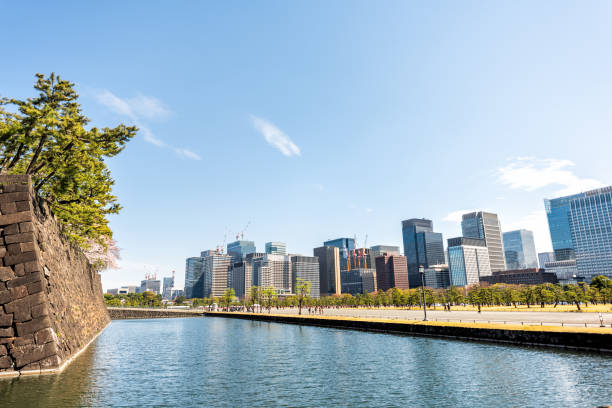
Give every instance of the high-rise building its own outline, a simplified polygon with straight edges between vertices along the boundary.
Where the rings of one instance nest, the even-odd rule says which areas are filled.
[[[486,244],[484,239],[460,237],[456,238],[448,239],[448,254],[449,262],[450,286],[467,286],[479,283],[481,277],[487,276],[491,276],[490,258]]]
[[[538,260],[536,256],[535,242],[534,241],[533,232],[524,229],[513,231],[503,233],[503,242],[507,269],[512,270],[538,268]]]
[[[273,287],[277,294],[288,294],[292,293],[291,264],[290,256],[270,254],[266,253],[263,257],[253,259],[253,284],[262,288]]]
[[[227,254],[232,257],[232,262],[237,262],[243,259],[247,255],[251,253],[255,253],[256,249],[254,241],[241,240],[237,240],[237,241],[227,244]]]
[[[612,186],[586,192],[570,201],[570,222],[578,272],[579,275],[584,277],[586,282],[590,283],[593,277],[600,275],[612,277]]]
[[[538,263],[540,268],[545,268],[545,264],[550,262],[554,262],[556,260],[555,257],[554,252],[541,252],[543,253],[538,253]]]
[[[332,246],[321,246],[323,247],[314,248],[313,255],[318,258],[319,267],[320,296],[328,296],[341,293],[340,272],[340,252],[339,248]]]
[[[386,245],[377,245],[370,247],[370,254],[375,258],[385,255],[401,255],[400,252],[400,247],[396,246]]]
[[[149,291],[155,293],[156,295],[161,293],[161,282],[151,276],[152,277],[148,276],[145,278],[146,279],[141,281],[140,290],[139,292],[142,293],[146,291]]]
[[[341,293],[348,293],[354,295],[374,292],[377,290],[376,273],[376,269],[369,269],[363,268],[359,269],[341,270]]]
[[[578,271],[576,263],[576,260],[565,260],[563,261],[554,261],[545,263],[544,267],[546,272],[550,272],[555,274],[557,278],[559,284],[565,285],[568,284],[576,284],[579,282],[584,282],[584,277],[578,276]]]
[[[349,256],[355,249],[355,240],[352,238],[339,238],[326,241],[322,245],[339,248],[340,262],[340,269],[345,270],[350,269],[349,262]]]
[[[228,274],[231,262],[231,258],[228,254],[224,254],[217,250],[208,250],[202,252],[202,267],[203,271],[201,279],[202,285],[203,297],[222,297],[228,286]],[[194,293],[194,297],[198,297]]]
[[[584,193],[574,195],[552,199],[545,199],[544,201],[551,239],[556,261],[575,259],[575,253],[570,222],[570,201],[575,198],[582,197]]]
[[[385,291],[395,287],[399,289],[409,289],[408,271],[406,261],[406,257],[398,255],[383,255],[375,258],[376,269],[377,289]]]
[[[266,254],[277,255],[286,255],[287,253],[286,248],[286,244],[281,242],[267,242],[265,245],[265,250]]]
[[[296,283],[298,278],[310,282],[311,286],[309,296],[313,298],[320,298],[320,284],[319,261],[316,256],[311,257],[307,256],[295,255],[291,257],[291,271],[293,292],[296,293]]]
[[[191,257],[186,259],[185,278],[185,285],[184,289],[186,298],[203,297],[203,293],[198,293],[199,296],[194,295],[194,288],[202,276],[203,271],[202,266],[203,261],[201,257]]]
[[[175,271],[172,271],[172,276],[170,277],[164,277],[163,280],[163,286],[162,297],[165,299],[171,299],[171,294],[174,287],[175,281]]]
[[[424,278],[425,286],[434,289],[444,289],[450,287],[450,276],[449,269],[447,265],[432,265],[424,270]]]
[[[426,268],[430,265],[444,264],[445,262],[443,239],[442,234],[433,232],[433,221],[426,219],[410,219],[402,221],[402,230],[404,250],[404,256],[406,257],[410,287],[416,287],[421,286],[421,281],[419,273],[419,267],[422,266]]]
[[[489,255],[491,271],[498,271],[507,270],[506,266],[504,248],[499,220],[497,214],[483,211],[479,211],[462,215],[462,236],[468,238],[484,239]]]

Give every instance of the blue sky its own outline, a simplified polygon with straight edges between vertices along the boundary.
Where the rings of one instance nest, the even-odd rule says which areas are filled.
[[[265,241],[285,241],[290,252],[309,254],[326,239],[356,235],[359,242],[401,245],[401,219],[424,217],[434,220],[434,228],[448,238],[460,235],[460,213],[481,208],[499,213],[503,230],[526,228],[534,231],[538,251],[551,249],[542,199],[612,183],[610,160],[612,117],[612,3],[605,1],[407,2],[335,1],[103,2],[7,2],[2,3],[3,42],[0,96],[31,97],[35,72],[55,72],[77,84],[84,111],[98,127],[135,122],[142,130],[121,155],[108,162],[117,181],[115,190],[125,210],[110,221],[122,253],[121,270],[103,272],[104,288],[139,282],[146,271],[165,276],[176,269],[179,287],[183,283],[185,258],[221,244],[251,221],[245,236],[262,249]]]

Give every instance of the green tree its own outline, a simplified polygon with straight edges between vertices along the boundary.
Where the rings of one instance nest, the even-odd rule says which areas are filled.
[[[296,278],[295,293],[296,291],[298,306],[298,314],[301,315],[302,308],[305,301],[310,294],[311,288],[311,282],[300,278]]]
[[[174,303],[176,305],[182,305],[186,300],[185,296],[179,296],[175,298]]]
[[[269,313],[271,312],[271,308],[274,300],[276,297],[276,291],[274,287],[270,286],[265,288],[264,288],[262,292],[261,297],[264,302],[264,306],[267,308]]]
[[[229,311],[229,309],[235,297],[235,290],[231,288],[227,288],[224,292],[222,299],[222,305],[223,303],[226,307],[226,311]]]
[[[257,286],[252,286],[250,289],[250,299],[252,303],[253,311],[254,313],[255,311],[255,306],[256,304],[260,304],[261,300],[260,301],[261,295],[261,291],[259,287]]]
[[[606,276],[602,275],[597,275],[599,276],[594,277],[591,282],[591,286],[595,287],[599,292],[600,298],[601,296],[601,301],[605,304],[609,303],[612,299],[612,280]]]
[[[86,128],[90,120],[83,115],[73,83],[64,80],[52,73],[49,77],[36,73],[37,80],[34,86],[39,95],[25,100],[4,98],[0,102],[0,174],[26,174],[31,175],[35,192],[41,197],[47,200],[53,212],[63,226],[66,235],[86,250],[95,242],[107,246],[111,242],[112,234],[108,224],[107,215],[118,213],[121,208],[112,192],[114,182],[104,160],[114,156],[122,151],[128,141],[136,134],[137,128],[123,125],[112,128]]]

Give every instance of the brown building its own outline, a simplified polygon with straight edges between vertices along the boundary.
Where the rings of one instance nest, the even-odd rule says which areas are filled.
[[[375,262],[376,266],[377,286],[379,290],[385,291],[391,288],[395,287],[399,289],[409,289],[407,264],[406,257],[397,255],[383,255],[376,258]]]
[[[557,283],[558,281],[555,273],[549,272],[545,272],[545,270],[540,268],[531,268],[529,269],[498,271],[494,271],[491,276],[485,276],[480,278],[480,283],[484,285],[491,285],[501,283],[519,285],[519,284],[532,285],[546,283]]]

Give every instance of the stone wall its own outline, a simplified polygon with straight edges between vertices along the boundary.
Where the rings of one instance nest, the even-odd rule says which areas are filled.
[[[12,375],[22,373],[38,373],[62,368],[67,361],[89,343],[110,321],[103,299],[100,275],[93,269],[80,249],[67,240],[44,201],[35,198],[29,177],[20,175],[2,175],[0,179],[0,257],[2,261],[0,269],[0,375]]]
[[[204,316],[202,311],[184,309],[160,309],[134,308],[110,307],[108,309],[112,320],[139,319],[166,318],[200,317]]]

